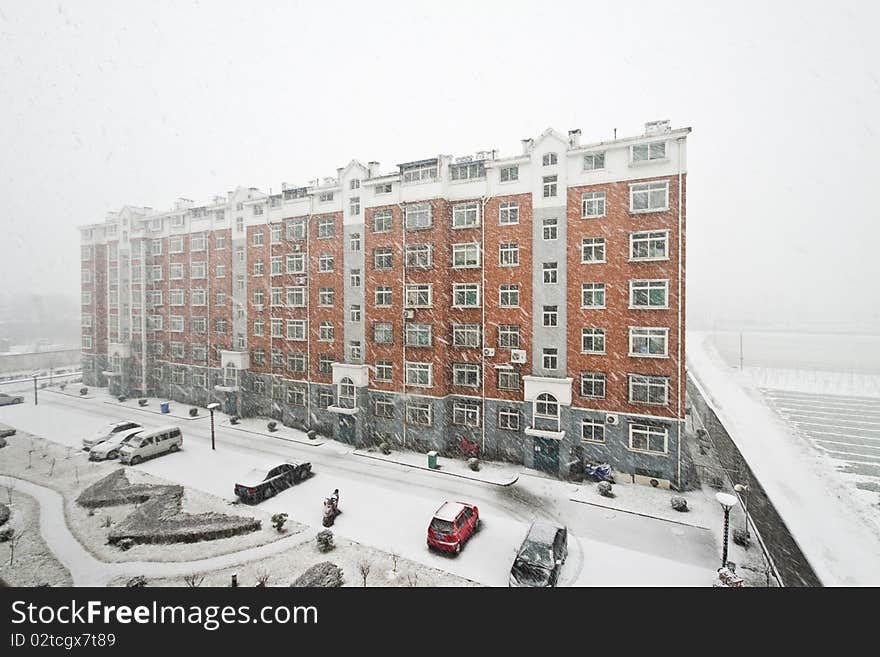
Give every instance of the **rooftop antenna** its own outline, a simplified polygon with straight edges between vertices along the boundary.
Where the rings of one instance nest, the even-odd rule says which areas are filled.
[[[615,127],[613,130],[614,136],[614,140],[616,140],[617,130]]]

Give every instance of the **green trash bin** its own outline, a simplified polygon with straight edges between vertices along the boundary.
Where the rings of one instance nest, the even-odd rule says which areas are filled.
[[[438,469],[438,462],[437,464],[438,457],[438,451],[427,451],[428,461],[428,467],[431,469]]]

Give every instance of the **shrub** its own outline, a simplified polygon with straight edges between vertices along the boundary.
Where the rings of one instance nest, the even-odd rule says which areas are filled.
[[[751,542],[750,534],[744,529],[738,527],[733,529],[733,540],[735,544],[748,548]]]
[[[239,424],[240,420],[239,416],[235,415],[234,415],[230,417],[230,423],[233,425]]]
[[[335,548],[333,540],[333,533],[329,530],[322,530],[316,535],[316,539],[319,551],[327,553]]]
[[[279,532],[283,532],[285,523],[286,523],[288,518],[288,514],[284,513],[279,513],[271,516],[271,521],[274,528]]]
[[[600,495],[607,497],[613,497],[614,495],[611,482],[603,481],[598,483],[597,489]]]
[[[81,387],[79,391],[80,396],[84,396],[88,394],[88,388],[86,387]]]
[[[391,446],[390,444],[386,442],[382,442],[379,446],[380,451],[385,455],[389,455],[391,452]]]
[[[197,408],[194,407],[189,409],[189,415],[192,417],[196,417],[198,414],[198,408]]]
[[[316,430],[310,428],[307,432],[307,436],[309,440],[314,440],[316,439],[318,434]]]
[[[473,471],[480,471],[480,462],[478,458],[473,457],[468,459],[467,463],[469,468]]]
[[[138,401],[139,406],[146,406],[148,403],[148,399],[144,398],[140,398]]]
[[[267,427],[270,432],[274,432],[277,431],[277,422],[273,420],[274,421],[270,421],[267,423]]]
[[[127,399],[125,395],[120,395],[117,397],[117,401],[119,402],[123,402]]]
[[[671,505],[673,509],[679,512],[685,512],[689,511],[687,501],[684,497],[680,496],[673,496],[671,499]]]

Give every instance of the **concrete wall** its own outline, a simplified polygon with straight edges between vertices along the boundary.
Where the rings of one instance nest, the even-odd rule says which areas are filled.
[[[80,364],[82,353],[80,349],[69,349],[63,350],[27,353],[0,354],[0,374],[64,367],[76,366]]]

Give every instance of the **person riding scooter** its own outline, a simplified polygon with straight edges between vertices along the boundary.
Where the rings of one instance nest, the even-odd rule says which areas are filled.
[[[335,489],[331,496],[324,500],[324,511],[322,523],[325,527],[332,526],[335,520],[335,517],[341,513],[338,508],[339,494],[338,489]]]

